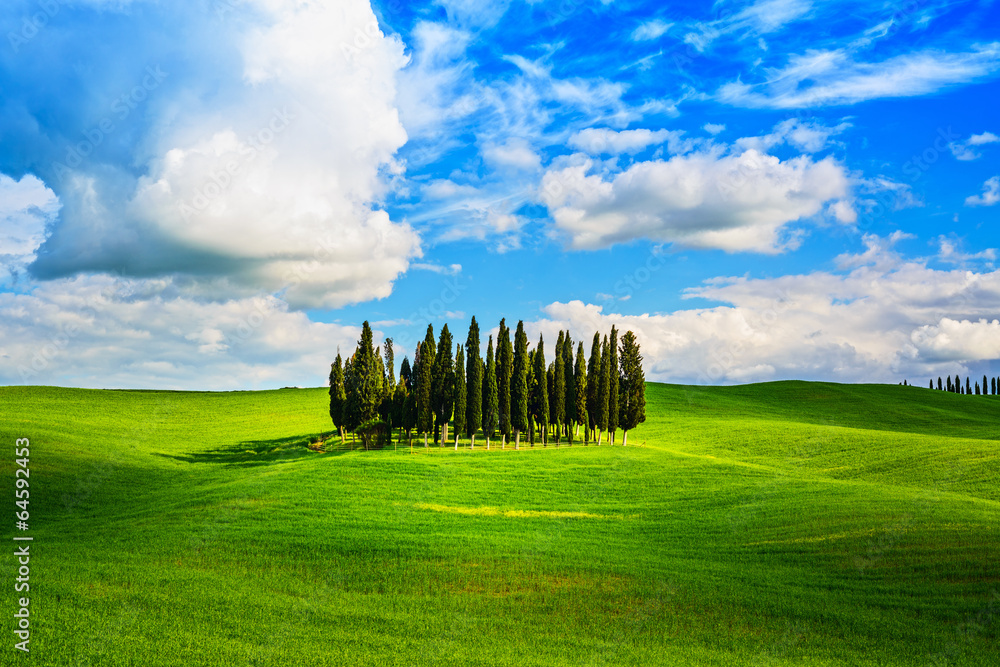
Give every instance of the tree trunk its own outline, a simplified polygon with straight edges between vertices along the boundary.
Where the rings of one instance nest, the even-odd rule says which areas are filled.
[[[448,423],[449,422],[445,421],[442,426],[442,431],[441,446],[443,446],[448,440]]]
[[[486,448],[488,452],[490,449],[490,440],[488,435],[484,437],[486,437]]]
[[[425,431],[424,436],[424,445],[426,449],[428,446],[428,435]]]
[[[579,436],[580,424],[578,421],[576,424],[576,434],[577,438]]]
[[[341,442],[341,446],[346,444],[344,430],[342,425],[338,426],[338,428]]]
[[[623,447],[627,446],[627,430],[623,430],[623,439],[622,443]]]
[[[506,449],[505,448],[506,442],[506,433],[502,433],[501,437],[502,443],[502,450]]]
[[[599,447],[602,443],[602,441],[603,431],[599,430],[597,432],[597,444]]]
[[[474,432],[471,437],[470,449],[474,451],[474,447],[476,435]]]
[[[515,450],[519,450],[520,431],[519,430],[515,430]]]
[[[455,440],[455,446],[454,448],[456,452],[458,448],[459,435],[456,431]]]

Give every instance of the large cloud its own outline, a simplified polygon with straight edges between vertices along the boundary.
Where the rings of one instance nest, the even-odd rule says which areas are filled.
[[[50,279],[85,272],[117,271],[131,276],[174,277],[178,286],[194,295],[219,299],[282,291],[292,307],[336,306],[387,296],[393,281],[420,252],[419,238],[409,226],[394,222],[379,207],[389,175],[401,169],[392,156],[407,139],[395,108],[395,76],[406,61],[400,40],[384,36],[367,1],[252,0],[219,4],[227,10],[216,17],[191,6],[165,8],[151,3],[133,3],[127,15],[70,7],[54,15],[51,24],[6,65],[5,77],[44,47],[47,59],[80,59],[81,85],[59,88],[56,74],[35,71],[44,85],[14,84],[0,130],[38,139],[22,161],[2,165],[9,174],[33,170],[59,195],[64,211],[32,268],[35,276]],[[77,21],[74,31],[58,30],[63,19]],[[74,119],[60,124],[56,106]],[[159,34],[138,44],[134,34]],[[123,61],[117,48],[131,53]],[[93,31],[78,29],[89,21]]]
[[[785,161],[754,149],[722,156],[718,150],[709,149],[670,158],[637,162],[621,172],[600,173],[600,163],[580,155],[569,156],[562,165],[550,169],[543,177],[540,194],[558,228],[569,237],[571,247],[593,249],[641,238],[699,248],[775,253],[795,244],[795,239],[783,235],[788,224],[818,215],[828,203],[841,221],[851,221],[851,207],[841,203],[849,197],[849,180],[844,168],[830,157],[815,161],[805,155]]]
[[[866,253],[839,258],[846,272],[818,272],[767,279],[720,278],[688,291],[687,296],[724,304],[663,314],[621,315],[604,309],[611,304],[553,303],[543,309],[548,318],[532,324],[532,332],[543,331],[547,339],[565,327],[589,344],[594,330],[607,331],[612,324],[635,331],[641,343],[649,379],[685,383],[738,383],[784,379],[816,379],[849,382],[896,381],[906,379],[923,385],[928,378],[952,373],[995,374],[988,364],[1000,358],[1000,326],[995,318],[1000,309],[1000,271],[941,270],[929,267],[926,261],[905,261],[891,249],[894,241],[905,237],[897,234],[892,240],[868,236]],[[629,279],[633,282],[648,281],[663,262],[655,255]]]
[[[211,303],[178,295],[168,280],[117,279],[106,275],[53,280],[35,287],[30,294],[0,293],[4,343],[0,355],[0,385],[27,384],[93,387],[222,390],[323,385],[338,348],[350,354],[360,336],[359,328],[310,321],[303,312],[290,311],[285,303],[271,295]]]

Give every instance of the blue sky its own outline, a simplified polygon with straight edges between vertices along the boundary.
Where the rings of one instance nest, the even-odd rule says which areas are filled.
[[[1000,195],[1000,12],[992,2],[818,3],[802,0],[702,3],[441,0],[435,3],[265,0],[202,0],[165,4],[143,0],[13,0],[0,15],[0,384],[237,389],[321,384],[336,348],[353,349],[362,320],[397,340],[397,360],[408,354],[428,323],[464,333],[473,314],[487,330],[504,317],[524,320],[533,339],[568,328],[577,341],[615,324],[637,331],[650,379],[697,383],[735,383],[792,378],[861,382],[918,382],[946,374],[1000,374],[1000,273],[995,269]]]

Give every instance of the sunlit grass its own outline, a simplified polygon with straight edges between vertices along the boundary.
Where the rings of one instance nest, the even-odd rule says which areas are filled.
[[[994,664],[1000,609],[1000,399],[892,386],[777,383],[726,388],[649,385],[648,423],[629,434],[629,446],[498,447],[423,448],[363,452],[338,449],[316,454],[308,444],[331,429],[323,389],[220,393],[133,392],[27,388],[0,388],[3,439],[32,438],[32,658],[41,665],[215,665],[466,664],[865,665]],[[13,582],[15,561],[7,551],[2,561],[5,581]],[[12,454],[0,461],[5,479],[13,479]],[[13,595],[4,595],[0,612],[11,618]]]

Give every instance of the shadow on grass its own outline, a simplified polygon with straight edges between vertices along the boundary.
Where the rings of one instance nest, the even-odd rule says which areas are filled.
[[[346,446],[340,445],[339,437],[331,433],[290,436],[276,439],[244,441],[236,445],[217,449],[178,455],[158,453],[159,456],[190,463],[211,463],[232,466],[260,466],[291,462],[311,457],[322,457],[347,453],[353,449],[349,440]]]

